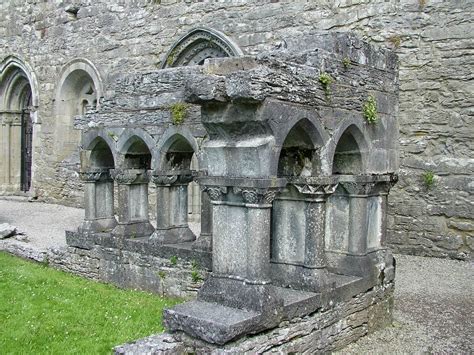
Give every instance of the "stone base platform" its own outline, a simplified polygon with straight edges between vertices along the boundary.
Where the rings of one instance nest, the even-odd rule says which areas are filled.
[[[348,299],[329,304],[308,315],[281,322],[278,327],[255,335],[250,335],[222,346],[210,344],[191,337],[182,332],[159,334],[114,348],[115,354],[165,354],[188,353],[204,354],[235,353],[319,353],[337,350],[365,335],[390,324],[392,320],[394,283],[390,281]]]

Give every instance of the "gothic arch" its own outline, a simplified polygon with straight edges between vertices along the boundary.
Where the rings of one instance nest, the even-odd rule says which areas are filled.
[[[165,68],[203,64],[204,60],[208,58],[242,56],[243,54],[242,50],[232,40],[222,33],[216,30],[202,27],[198,27],[193,29],[178,39],[167,53],[161,67],[163,69]]]
[[[280,146],[278,150],[278,163],[277,176],[312,176],[321,172],[320,149],[324,145],[325,139],[325,135],[321,127],[317,127],[313,122],[306,118],[301,118],[293,122],[291,126],[286,127]]]
[[[103,90],[102,80],[96,67],[88,59],[77,58],[67,63],[62,69],[58,83],[56,95],[56,111],[55,134],[56,139],[55,144],[55,149],[58,156],[58,160],[62,160],[72,154],[77,150],[80,139],[80,131],[74,129],[74,117],[78,115],[83,115],[89,110],[99,108],[100,100]]]
[[[9,56],[0,63],[0,148],[2,152],[0,156],[0,190],[7,193],[28,192],[31,188],[33,177],[33,137],[34,133],[33,124],[37,122],[36,108],[38,104],[38,87],[35,75],[29,66],[17,56]]]
[[[31,88],[31,105],[37,108],[39,99],[38,94],[38,83],[35,75],[31,67],[25,61],[18,57],[12,55],[5,58],[0,64],[0,96],[2,99],[0,102],[0,109],[2,110],[6,109],[6,102],[8,99],[8,92],[12,82],[17,75],[23,76],[28,82]]]
[[[328,155],[330,157],[329,161],[332,174],[363,174],[366,170],[369,151],[369,144],[363,132],[357,124],[349,122],[339,127],[333,139],[330,151]]]

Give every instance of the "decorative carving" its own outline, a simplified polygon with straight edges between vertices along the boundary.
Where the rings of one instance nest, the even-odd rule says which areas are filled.
[[[153,183],[157,185],[171,185],[175,183],[178,179],[178,175],[152,175],[152,177],[151,178]]]
[[[173,185],[185,185],[191,182],[194,178],[194,174],[192,173],[187,173],[185,174],[178,174],[174,175],[164,174],[156,174],[152,175],[152,182],[158,185],[170,186]]]
[[[245,203],[252,204],[271,204],[275,198],[278,193],[278,189],[252,188],[248,188],[234,187],[233,190],[234,194],[241,194]]]
[[[80,179],[85,182],[95,182],[108,180],[111,178],[109,172],[107,171],[85,171],[83,172],[79,172]]]
[[[375,187],[377,183],[373,182],[339,182],[342,186],[349,194],[354,195],[367,195],[373,192]]]
[[[162,65],[162,68],[183,66],[194,65],[198,65],[203,63],[205,59],[210,58],[238,56],[242,54],[240,50],[229,40],[225,38],[225,36],[214,30],[200,28],[192,31],[180,39],[176,45],[171,49]]]
[[[201,186],[202,191],[207,192],[211,201],[222,201],[223,199],[223,195],[227,193],[227,187],[223,186]]]
[[[307,195],[325,195],[334,193],[338,185],[338,183],[332,184],[303,184],[293,183],[293,185],[297,189],[299,193]]]
[[[136,169],[115,169],[111,171],[111,175],[114,180],[119,184],[133,184],[148,183],[150,178],[149,174],[146,170]]]

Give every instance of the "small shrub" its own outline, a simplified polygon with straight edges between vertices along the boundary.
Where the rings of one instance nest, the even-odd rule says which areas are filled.
[[[371,124],[377,122],[378,117],[376,100],[374,96],[370,95],[365,103],[364,102],[363,109],[363,115],[366,121]]]
[[[176,256],[171,256],[170,261],[170,262],[173,266],[177,265],[178,257]]]
[[[424,186],[428,189],[432,188],[435,182],[435,175],[433,171],[426,171],[422,174],[422,178]]]
[[[202,280],[201,276],[200,275],[199,271],[195,270],[194,269],[191,273],[191,278],[193,283],[196,283]]]
[[[324,72],[322,73],[321,73],[319,77],[319,81],[322,86],[326,96],[329,96],[330,92],[330,86],[333,81],[333,78],[328,74]]]
[[[179,125],[183,123],[185,118],[187,114],[187,111],[188,105],[184,103],[174,103],[170,108],[171,114],[171,118],[174,125]]]
[[[107,135],[116,142],[118,141],[118,139],[117,135],[116,135],[112,132],[108,132]]]
[[[191,263],[191,265],[193,270],[197,270],[199,267],[199,265],[197,261],[196,260],[192,260]]]
[[[348,69],[351,63],[351,61],[349,57],[345,57],[342,61],[342,63],[345,69]]]
[[[165,271],[161,270],[157,272],[157,276],[162,280],[164,280],[166,278],[166,274]]]

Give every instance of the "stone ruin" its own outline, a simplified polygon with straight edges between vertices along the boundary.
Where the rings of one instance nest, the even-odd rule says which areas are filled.
[[[374,47],[349,34],[340,33],[315,35],[285,41],[279,49],[245,57],[232,41],[219,32],[198,28],[182,37],[168,52],[161,69],[150,72],[124,73],[115,77],[97,109],[76,118],[76,126],[82,130],[81,177],[85,184],[85,220],[76,232],[67,232],[68,251],[78,264],[93,273],[93,277],[118,284],[187,297],[192,300],[164,311],[164,322],[174,339],[193,351],[221,348],[239,351],[275,350],[282,351],[324,351],[338,348],[391,320],[395,263],[390,251],[385,247],[387,198],[390,189],[397,180],[398,152],[398,75],[397,58],[392,52]],[[196,198],[196,189],[190,189],[190,183],[200,187],[200,234],[189,228],[189,198]],[[364,106],[372,99],[376,103],[377,123],[370,123],[364,117]],[[200,277],[185,281],[183,276],[196,271],[196,263],[200,269]],[[149,211],[149,191],[156,193],[156,207]],[[259,335],[273,332],[275,339]],[[159,270],[166,270],[166,281]]]

